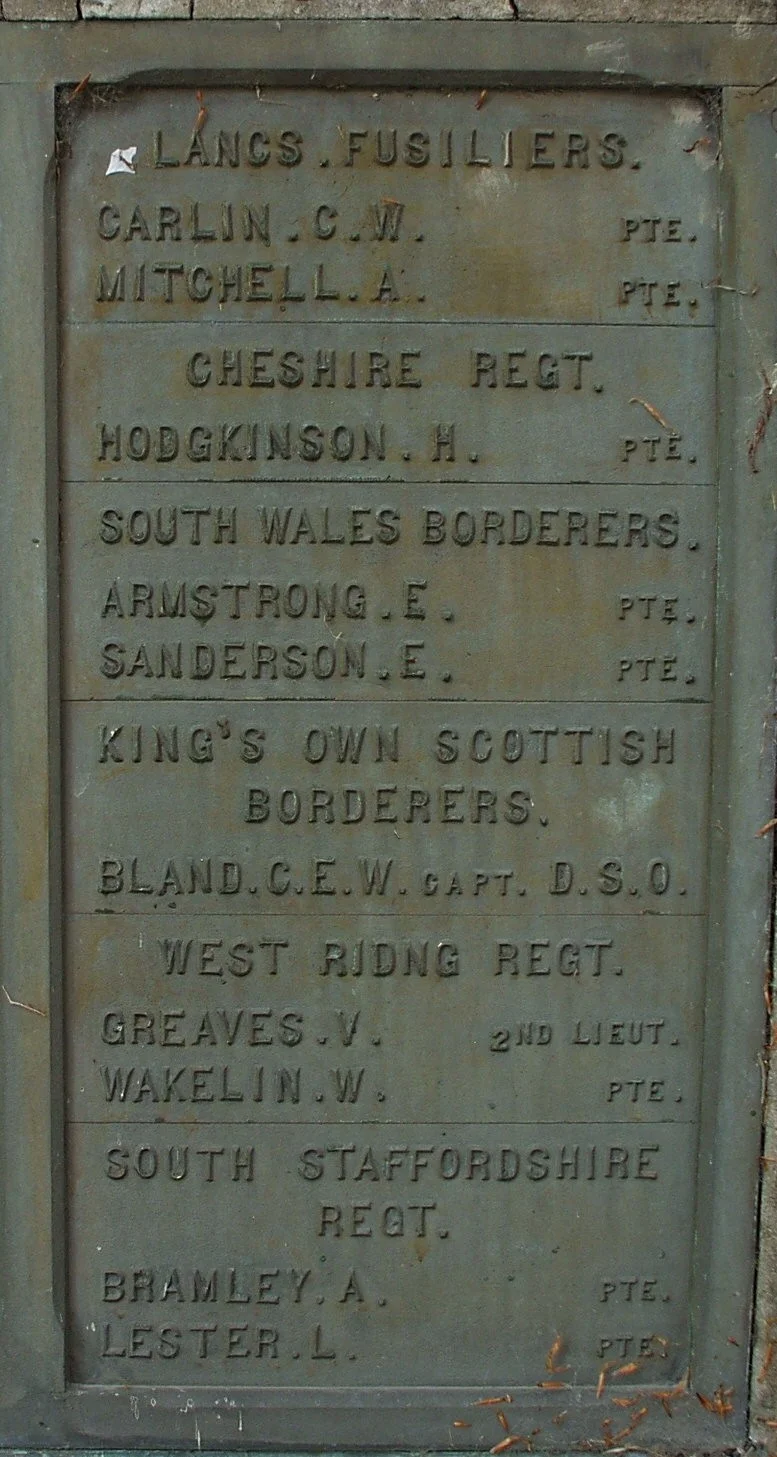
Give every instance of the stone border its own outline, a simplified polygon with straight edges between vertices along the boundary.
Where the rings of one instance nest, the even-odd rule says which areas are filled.
[[[516,20],[622,22],[726,22],[746,27],[754,23],[777,23],[777,0],[0,0],[0,21],[22,21],[244,19],[306,19],[484,20],[512,22]]]
[[[363,19],[448,21],[477,20],[510,24],[524,20],[619,22],[730,22],[745,36],[756,25],[777,24],[777,0],[640,0],[0,0],[0,22],[76,22],[80,20],[116,20],[267,19],[276,20]],[[752,1436],[777,1457],[777,1058],[765,1103],[765,1132],[761,1213],[761,1236],[752,1387]],[[777,1021],[769,1019],[770,1050],[777,1044]],[[773,982],[771,991],[777,1009],[777,987]]]

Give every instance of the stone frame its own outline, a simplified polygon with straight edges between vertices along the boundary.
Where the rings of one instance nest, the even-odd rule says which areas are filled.
[[[662,1424],[658,1441],[676,1449],[729,1447],[747,1436],[748,1352],[766,1075],[764,989],[768,982],[771,905],[771,841],[757,832],[774,813],[773,693],[774,626],[777,603],[773,434],[766,428],[755,475],[748,465],[747,444],[773,404],[771,393],[777,343],[777,265],[773,241],[777,42],[774,31],[716,25],[610,25],[457,22],[446,27],[441,47],[439,22],[275,21],[204,22],[189,29],[165,21],[68,27],[6,23],[0,60],[0,127],[6,139],[0,178],[0,288],[3,301],[3,354],[0,360],[0,429],[4,506],[0,551],[0,732],[3,742],[0,1057],[3,1111],[0,1130],[0,1444],[31,1449],[145,1446],[162,1433],[171,1447],[192,1444],[180,1423],[181,1393],[158,1390],[154,1416],[144,1398],[136,1421],[129,1393],[69,1387],[66,1380],[64,1245],[66,1206],[62,1095],[57,586],[57,431],[56,96],[90,74],[93,85],[311,84],[401,85],[611,87],[716,93],[720,100],[723,274],[718,300],[718,396],[721,550],[710,855],[713,888],[698,1203],[698,1256],[692,1318],[698,1334],[694,1390],[734,1387],[737,1411],[724,1423],[697,1403]],[[403,1393],[387,1390],[373,1407],[350,1407],[349,1448],[401,1450],[431,1445],[444,1409],[409,1410]],[[268,1420],[267,1447],[327,1448],[338,1442],[339,1414],[329,1402],[303,1411],[282,1395]],[[764,1421],[775,1410],[769,1349],[774,1267],[764,1260],[759,1368],[754,1384],[755,1415]],[[761,1212],[765,1241],[777,1220],[775,1181],[769,1172]]]

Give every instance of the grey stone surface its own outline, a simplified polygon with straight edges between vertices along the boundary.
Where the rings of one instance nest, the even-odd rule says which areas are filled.
[[[571,20],[611,22],[725,22],[745,25],[756,22],[777,22],[777,0],[513,0],[493,0],[81,0],[80,10],[77,0],[0,0],[0,21],[100,19],[179,19],[196,18],[343,19],[347,18],[451,20]]]
[[[777,1335],[777,1182],[777,1061],[772,1052],[766,1101],[761,1204],[761,1222],[762,1236],[760,1244],[755,1316],[751,1398],[752,1436],[764,1444],[771,1457],[777,1453]],[[775,1021],[772,1017],[771,1028],[774,1043]]]
[[[584,21],[649,22],[725,22],[729,23],[774,22],[777,18],[777,5],[774,0],[518,0],[520,19],[554,21],[574,19]]]
[[[268,18],[295,19],[346,18],[451,20],[458,19],[516,19],[508,0],[195,0],[195,18],[252,18],[261,15]]]
[[[511,24],[518,20],[625,22],[729,22],[746,30],[752,23],[777,23],[777,0],[515,0],[515,12],[509,0],[81,0],[80,8],[77,0],[0,0],[0,22],[69,22],[84,20],[261,18],[278,19],[364,18],[438,20],[442,22],[464,19],[501,21]],[[777,1066],[773,1071],[767,1104],[762,1203],[762,1235],[760,1249],[752,1387],[753,1436],[777,1457]]]
[[[10,21],[73,21],[78,19],[77,0],[2,0],[2,10],[0,18]]]
[[[515,20],[516,14],[510,0],[194,0],[194,18],[301,18],[474,19]],[[707,21],[740,22],[777,20],[777,0],[515,0],[518,19],[613,21]]]
[[[81,15],[83,19],[116,20],[171,19],[189,19],[191,14],[190,0],[81,0]]]

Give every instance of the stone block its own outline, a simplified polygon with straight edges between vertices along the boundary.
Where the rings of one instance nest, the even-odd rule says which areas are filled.
[[[10,21],[74,21],[78,19],[77,0],[0,0],[2,7],[0,11],[0,18]]]
[[[721,22],[745,25],[756,22],[773,22],[777,17],[777,5],[774,0],[517,0],[519,17],[523,20],[560,21],[568,20],[614,22]]]
[[[194,0],[194,18],[210,19],[223,18],[237,19],[261,17],[275,19],[368,19],[453,20],[460,19],[483,20],[514,20],[509,0]]]
[[[81,7],[82,17],[87,20],[94,19],[106,20],[189,19],[191,14],[190,0],[82,0]]]

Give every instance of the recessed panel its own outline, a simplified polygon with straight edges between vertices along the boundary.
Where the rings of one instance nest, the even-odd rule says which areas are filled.
[[[67,1373],[92,1414],[110,1387],[143,1404],[142,1440],[171,1441],[175,1403],[202,1419],[208,1444],[451,1447],[642,1443],[669,1414],[690,1432],[695,1414],[691,1304],[707,963],[708,840],[718,523],[715,401],[718,177],[714,118],[698,101],[632,92],[321,90],[145,87],[86,105],[71,130],[61,180],[61,551],[69,1273]]]

